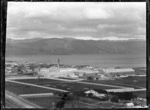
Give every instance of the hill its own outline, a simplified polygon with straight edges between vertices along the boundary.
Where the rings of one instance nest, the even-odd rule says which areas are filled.
[[[57,38],[49,38],[45,39],[39,38],[34,38],[36,39],[31,39],[17,40],[7,39],[6,42],[6,55],[10,56],[11,55],[59,55],[78,54],[101,54],[118,53],[116,54],[123,53],[141,53],[146,52],[146,41],[138,40],[119,41],[115,41],[101,40],[97,41],[93,40],[81,40],[66,38],[61,39]]]

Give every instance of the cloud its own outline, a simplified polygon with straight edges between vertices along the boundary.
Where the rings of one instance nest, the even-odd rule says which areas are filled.
[[[69,30],[71,31],[76,32],[96,32],[98,31],[94,28],[83,27],[81,28],[77,27],[79,28],[75,28]]]
[[[129,2],[131,3],[123,2],[119,3],[111,2],[107,3],[103,2],[75,2],[77,3],[71,2],[41,2],[43,3],[37,2],[8,2],[8,6],[7,27],[7,37],[16,38],[28,38],[45,37],[45,36],[49,37],[53,36],[58,37],[65,37],[63,38],[75,37],[79,39],[79,37],[86,39],[97,39],[101,39],[107,38],[111,36],[115,36],[114,39],[118,38],[123,39],[137,38],[137,39],[141,38],[141,39],[145,38],[146,32],[146,3],[142,2],[138,3],[139,2]]]
[[[88,19],[106,19],[111,17],[112,15],[100,7],[93,7],[91,8],[86,8],[88,9],[84,10],[85,12],[85,17]]]
[[[110,13],[107,12],[98,5],[95,3],[83,3],[85,2],[77,3],[69,3],[61,2],[63,3],[57,2],[41,3],[35,2],[37,3],[27,2],[19,2],[17,3],[9,2],[8,7],[8,12],[11,14],[17,14],[24,13],[24,15],[26,18],[35,17],[45,16],[50,17],[53,19],[63,20],[74,19],[72,20],[85,19],[103,19],[107,18],[111,16]]]
[[[110,24],[111,25],[107,24],[99,24],[97,27],[97,28],[102,30],[108,28],[113,28],[120,27],[118,25]]]

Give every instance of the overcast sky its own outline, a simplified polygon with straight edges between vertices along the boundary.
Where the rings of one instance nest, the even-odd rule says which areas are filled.
[[[8,2],[7,23],[7,38],[19,39],[30,38],[73,38],[82,39],[89,40],[87,39],[100,40],[108,39],[111,40],[116,40],[139,39],[146,39],[146,2],[140,3],[136,2],[132,3],[123,2],[119,3],[111,2],[107,3],[101,2],[80,2],[76,3],[70,2],[32,2]]]

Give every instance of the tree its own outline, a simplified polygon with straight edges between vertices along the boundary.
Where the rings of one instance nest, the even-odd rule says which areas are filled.
[[[68,94],[67,99],[68,100],[72,101],[75,100],[76,100],[76,96],[72,94]]]
[[[59,108],[61,110],[63,109],[65,104],[65,100],[62,100],[56,103],[56,108]]]
[[[92,79],[93,81],[93,77],[89,76],[88,78],[87,76],[87,80],[91,81]]]
[[[91,93],[89,93],[88,96],[91,97],[94,95]]]
[[[17,68],[18,74],[23,74],[25,69],[25,67],[22,63],[22,65],[19,65]]]
[[[33,64],[29,66],[33,74],[38,74],[36,70],[36,69],[39,67],[34,64]]]
[[[118,96],[114,96],[111,98],[111,102],[119,102],[119,100]]]

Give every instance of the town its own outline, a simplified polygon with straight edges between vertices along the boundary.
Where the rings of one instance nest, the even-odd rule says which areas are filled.
[[[64,108],[97,108],[102,107],[109,108],[116,107],[116,108],[120,107],[124,108],[125,107],[129,108],[138,107],[146,107],[146,87],[146,83],[138,83],[139,78],[133,80],[134,83],[131,83],[131,80],[123,79],[124,78],[132,77],[137,76],[146,76],[146,68],[143,67],[139,68],[123,68],[119,67],[103,68],[95,67],[88,65],[65,65],[60,63],[60,59],[59,58],[56,64],[41,63],[31,62],[21,62],[7,61],[5,65],[6,65],[5,73],[6,79],[6,93],[10,94],[13,93],[22,98],[37,105],[41,107],[52,108],[59,108],[60,105],[63,105]],[[40,103],[35,99],[47,100],[47,102]],[[54,100],[48,98],[52,96]],[[140,94],[145,94],[144,96]]]

